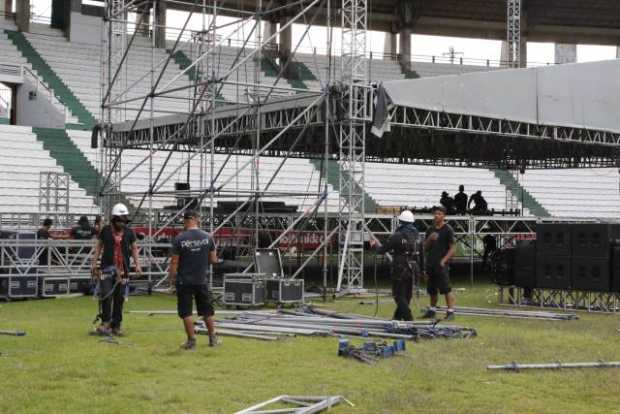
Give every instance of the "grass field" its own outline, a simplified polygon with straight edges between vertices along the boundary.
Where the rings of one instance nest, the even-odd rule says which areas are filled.
[[[373,367],[336,356],[337,340],[333,338],[290,338],[277,344],[225,337],[221,348],[208,348],[204,337],[199,337],[199,350],[190,353],[177,350],[184,337],[177,317],[127,314],[124,322],[127,335],[119,345],[105,343],[87,335],[95,309],[95,302],[88,297],[5,303],[0,305],[0,329],[25,329],[27,337],[0,336],[0,413],[229,413],[280,394],[342,395],[354,403],[356,407],[340,406],[334,413],[620,413],[620,369],[547,371],[514,373],[486,372],[486,365],[494,363],[572,361],[620,360],[620,316],[581,314],[578,321],[532,321],[458,316],[456,323],[476,327],[478,338],[463,340],[441,340],[410,344],[406,356],[385,360]],[[166,296],[131,297],[126,310],[175,309],[174,298]],[[495,303],[492,286],[482,286],[459,293],[458,300],[461,305],[481,306]],[[373,313],[375,308],[351,299],[328,304],[331,308],[348,312]],[[388,317],[394,309],[390,303],[380,305],[379,314]]]

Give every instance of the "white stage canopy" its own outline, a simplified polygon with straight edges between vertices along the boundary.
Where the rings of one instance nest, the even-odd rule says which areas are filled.
[[[598,62],[549,66],[525,69],[512,69],[408,80],[388,81],[381,84],[393,105],[458,114],[462,114],[524,122],[541,125],[583,128],[620,133],[620,59]]]

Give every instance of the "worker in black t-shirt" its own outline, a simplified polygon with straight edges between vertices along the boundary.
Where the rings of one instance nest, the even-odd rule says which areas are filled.
[[[37,234],[37,240],[46,240],[50,239],[50,230],[53,224],[53,220],[50,218],[46,218],[43,222],[42,226],[38,229]],[[44,246],[40,255],[39,256],[39,266],[47,266],[49,265],[48,261],[49,257],[48,248]]]
[[[449,196],[449,194],[445,191],[443,191],[440,200],[440,204],[445,208],[448,215],[452,215],[456,213],[455,202],[453,198]]]
[[[412,212],[408,210],[404,210],[399,217],[399,226],[394,233],[388,239],[384,245],[381,245],[378,240],[372,239],[370,242],[371,247],[377,252],[381,254],[389,253],[392,258],[391,262],[392,274],[392,294],[396,305],[393,320],[397,320],[410,321],[414,319],[409,305],[411,300],[416,277],[419,273],[419,265],[420,260],[418,239],[420,234],[414,225],[415,220]]]
[[[109,335],[122,336],[121,326],[123,306],[125,299],[125,292],[129,282],[130,264],[130,258],[133,258],[136,276],[141,276],[136,234],[127,226],[129,221],[129,211],[124,204],[119,203],[112,207],[111,225],[103,227],[98,237],[92,264],[92,274],[99,281],[101,325],[97,328],[96,333],[102,335]],[[99,257],[101,257],[101,266],[97,266]]]
[[[183,321],[187,339],[180,347],[185,350],[193,350],[196,346],[194,326],[192,317],[193,311],[193,302],[195,299],[198,316],[203,317],[209,336],[209,346],[217,346],[219,342],[215,334],[214,311],[207,281],[207,276],[209,269],[209,265],[218,263],[214,241],[209,234],[198,227],[200,219],[199,214],[194,211],[185,211],[184,216],[184,231],[173,240],[172,247],[172,255],[169,270],[170,284],[176,288],[178,315]]]
[[[454,196],[454,201],[456,210],[456,214],[462,215],[466,215],[467,213],[467,209],[468,197],[466,193],[464,191],[464,186],[460,184],[459,188],[459,192]]]
[[[445,222],[446,209],[441,206],[435,206],[432,211],[434,216],[434,223],[426,232],[426,237],[424,243],[424,247],[427,253],[426,258],[427,291],[430,296],[430,306],[422,317],[427,318],[434,318],[436,314],[436,309],[438,301],[438,294],[444,294],[448,310],[445,319],[450,320],[454,319],[454,309],[455,299],[450,287],[449,272],[449,263],[456,251],[456,246],[454,232],[450,225]]]
[[[476,193],[472,195],[468,203],[468,208],[470,208],[471,214],[478,215],[484,215],[488,214],[488,204],[482,195],[482,191],[478,190]],[[475,207],[471,208],[472,201]]]
[[[71,237],[76,240],[86,240],[91,239],[97,234],[94,228],[91,227],[87,216],[81,216],[76,226],[71,229]]]

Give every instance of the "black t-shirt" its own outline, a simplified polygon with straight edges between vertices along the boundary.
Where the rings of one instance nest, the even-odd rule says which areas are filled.
[[[111,225],[106,225],[100,233],[98,239],[102,241],[103,245],[103,251],[101,261],[101,268],[104,269],[109,266],[114,266],[114,237]],[[135,233],[129,228],[125,228],[121,242],[121,246],[126,272],[130,267],[130,259],[132,250],[132,246],[136,239]]]
[[[179,265],[177,273],[177,283],[182,284],[201,285],[207,282],[207,274],[209,267],[208,254],[215,249],[214,241],[208,233],[199,229],[191,229],[183,232],[176,237],[172,244],[172,255],[179,255]]]
[[[455,204],[458,211],[466,211],[467,209],[468,195],[462,192],[458,192],[454,197]]]
[[[87,227],[77,226],[71,229],[71,236],[73,239],[80,240],[84,240],[91,239],[96,235],[96,231],[91,227],[89,226]]]
[[[454,232],[450,225],[444,224],[441,228],[437,229],[434,225],[426,231],[426,238],[430,237],[433,233],[438,233],[438,238],[431,245],[429,249],[427,249],[427,256],[426,263],[428,267],[438,266],[441,260],[448,252],[451,246],[455,241]]]
[[[37,239],[48,239],[50,238],[50,234],[48,230],[44,228],[40,228],[37,232]]]

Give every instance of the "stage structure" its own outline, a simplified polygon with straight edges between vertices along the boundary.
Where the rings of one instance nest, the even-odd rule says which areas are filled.
[[[166,57],[157,59],[156,34],[150,38],[151,62],[142,62],[149,91],[137,90],[129,79],[127,62],[138,42],[129,15],[147,7],[156,13],[149,32],[162,34],[162,10],[178,2],[157,0],[139,1],[107,0],[104,30],[101,170],[105,172],[100,194],[107,208],[117,200],[140,198],[131,208],[154,228],[155,200],[174,197],[184,201],[167,220],[147,235],[154,240],[167,226],[177,221],[186,209],[196,207],[212,212],[219,201],[242,200],[230,215],[216,222],[213,214],[207,214],[207,224],[214,233],[233,221],[250,217],[255,231],[254,243],[257,247],[264,202],[281,196],[312,200],[268,247],[273,247],[290,232],[299,231],[322,214],[324,240],[308,257],[321,253],[327,259],[329,242],[337,237],[339,254],[338,290],[355,292],[363,288],[364,242],[369,237],[363,196],[365,161],[513,169],[603,167],[617,166],[620,155],[620,126],[609,113],[617,99],[616,64],[574,65],[389,82],[371,86],[365,66],[368,19],[366,0],[300,0],[287,3],[257,0],[255,10],[235,9],[217,0],[195,0],[182,27],[168,30],[177,36],[168,42]],[[285,75],[318,15],[327,16],[325,32],[328,66],[321,71],[317,89],[296,87]],[[288,161],[295,157],[321,159],[319,184],[314,190],[291,188],[284,191],[270,189]],[[286,60],[274,52],[274,42],[294,23],[303,24],[305,30]],[[331,160],[336,161],[340,183],[336,226],[328,226],[331,202],[326,173]],[[197,161],[200,166],[198,188],[173,192],[163,187]],[[138,191],[124,191],[125,183],[146,166],[150,185]],[[593,99],[582,72],[597,69],[597,92],[609,98],[609,102]],[[583,94],[588,111],[574,111],[566,118],[563,106],[578,95]],[[286,12],[289,17],[277,28],[263,33],[263,23],[272,14]],[[165,75],[178,53],[189,53],[188,62],[171,77]],[[261,168],[261,158],[279,156],[279,167],[267,175]],[[340,19],[341,50],[334,48],[333,22]],[[240,190],[234,183],[249,172],[251,188]],[[381,139],[366,133],[372,121],[374,128],[389,130]],[[267,77],[261,67],[267,60],[277,69],[275,76]],[[187,29],[192,16],[201,17],[201,30]],[[134,164],[123,163],[124,153],[142,154]],[[183,110],[168,110],[165,102],[186,102]],[[173,154],[184,154],[181,163],[172,164]],[[518,30],[517,14],[507,24]],[[328,261],[324,259],[323,272],[326,285]],[[515,14],[521,2],[512,0]],[[516,33],[512,42],[516,47],[520,40]],[[156,156],[165,160],[156,168]],[[482,95],[479,100],[468,90]],[[513,59],[518,61],[518,46]],[[235,155],[245,156],[240,163]]]
[[[145,62],[142,79],[150,79],[149,92],[136,91],[127,74],[129,60],[140,36],[129,20],[130,15],[150,8],[156,16],[149,28],[151,33],[165,33],[161,16],[172,1],[141,1],[107,0],[102,53],[102,141],[101,160],[104,177],[101,187],[102,204],[107,211],[113,203],[138,195],[123,190],[124,183],[138,170],[148,165],[149,187],[141,191],[141,200],[133,206],[135,213],[144,216],[153,230],[153,201],[159,197],[175,196],[186,201],[169,220],[149,235],[153,239],[167,226],[176,222],[187,208],[209,209],[206,220],[212,232],[218,231],[237,215],[255,217],[255,246],[259,244],[260,218],[264,201],[276,197],[294,197],[313,200],[279,237],[269,244],[274,245],[289,232],[303,227],[309,219],[323,212],[325,225],[323,242],[311,256],[322,250],[325,258],[330,238],[340,237],[340,267],[338,287],[354,290],[363,288],[364,205],[363,200],[366,125],[370,119],[370,89],[363,60],[366,54],[367,0],[343,0],[334,5],[332,0],[303,0],[292,2],[257,1],[255,12],[232,9],[218,0],[195,1],[182,28],[174,30],[176,38],[165,59]],[[328,16],[326,30],[327,48],[331,55],[319,90],[287,86],[284,75],[320,10]],[[287,160],[299,153],[300,143],[312,141],[322,160],[319,187],[308,191],[270,191],[271,187]],[[340,147],[340,197],[338,201],[338,229],[327,229],[328,200],[327,168],[333,147]],[[295,23],[305,24],[305,31],[288,60],[276,59],[271,51],[279,35]],[[190,176],[190,162],[200,163],[199,187],[172,193],[162,187],[186,168]],[[217,201],[244,200],[227,218],[215,225],[212,214]],[[165,78],[164,73],[178,53],[187,53],[189,42],[190,62],[172,79]],[[271,149],[277,145],[282,162],[273,174],[262,174],[261,157],[272,154]],[[276,13],[285,13],[291,16],[277,31],[263,34],[263,21]],[[341,18],[342,49],[336,51],[333,45],[332,19]],[[267,58],[280,68],[275,79],[263,80],[262,65]],[[162,104],[177,99],[187,101],[187,111],[169,112],[161,110]],[[123,153],[140,148],[143,158],[134,165],[123,164]],[[141,134],[141,143],[138,147],[130,140],[117,141],[118,131]],[[232,184],[250,170],[251,189],[241,191]],[[179,165],[167,168],[172,152],[188,152],[187,158]],[[163,137],[159,127],[167,123],[173,118],[179,127],[172,135]],[[270,109],[274,106],[293,108],[294,114],[274,118]],[[231,40],[237,41],[236,54],[228,66],[222,68],[221,61],[229,61],[223,54],[230,51]],[[234,165],[232,154],[242,148],[249,157],[239,165]],[[199,16],[203,24],[201,30],[188,30],[188,24],[193,16]],[[153,159],[165,151],[166,159],[162,167],[155,167]],[[224,161],[214,159],[214,154],[230,150]],[[225,10],[228,20],[217,19],[219,9]],[[234,30],[220,36],[220,30],[233,26]],[[152,51],[158,42],[154,34],[151,39]],[[337,66],[334,57],[337,52],[342,56]],[[331,79],[335,72],[339,74],[337,83]],[[339,16],[331,15],[334,10],[342,10]],[[328,264],[325,259],[324,273],[326,278]],[[248,67],[253,73],[247,76]]]

